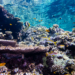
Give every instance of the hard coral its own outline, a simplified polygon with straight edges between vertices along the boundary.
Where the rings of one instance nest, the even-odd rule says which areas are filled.
[[[64,68],[62,66],[58,65],[53,65],[52,68],[53,73],[54,72],[58,72],[62,74],[64,73]]]
[[[60,26],[57,24],[53,24],[53,28],[54,27],[56,28]]]
[[[75,28],[74,29],[73,27],[72,32],[75,32]]]
[[[9,46],[15,46],[16,45],[16,41],[12,40],[6,40],[0,39],[0,45],[7,46],[11,45]]]

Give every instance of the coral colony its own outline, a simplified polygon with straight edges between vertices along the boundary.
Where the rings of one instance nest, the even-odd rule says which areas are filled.
[[[7,12],[4,8],[5,7],[0,6],[0,75],[75,75],[75,27],[72,31],[72,32],[62,30],[64,29],[59,28],[59,25],[57,24],[53,24],[53,27],[47,28],[43,26],[39,25],[38,25],[35,27],[30,27],[30,23],[29,22],[25,22],[25,27],[21,21],[20,23],[20,18],[16,17],[15,17],[11,14]],[[35,17],[34,19],[36,19]]]

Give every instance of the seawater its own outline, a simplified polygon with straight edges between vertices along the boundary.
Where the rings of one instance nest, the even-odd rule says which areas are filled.
[[[12,14],[16,17],[22,18],[21,19],[21,20],[23,23],[27,21],[29,22],[31,26],[33,26],[40,25],[45,26],[49,28],[50,26],[51,28],[53,24],[59,24],[59,27],[63,29],[68,31],[72,31],[72,27],[73,29],[75,25],[75,0],[0,0],[0,5],[3,5],[8,12]]]

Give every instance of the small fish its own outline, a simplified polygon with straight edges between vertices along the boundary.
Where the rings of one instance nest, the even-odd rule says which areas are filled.
[[[39,21],[40,23],[40,20]]]
[[[30,23],[26,22],[25,21],[25,25],[26,27],[30,26]]]
[[[75,25],[73,26],[74,28],[75,26]]]
[[[56,74],[56,72],[52,72],[55,74]]]
[[[75,22],[72,23],[75,24]]]
[[[64,47],[64,45],[59,45],[60,47]]]
[[[25,21],[25,26],[24,30],[25,32],[29,29],[30,25],[30,23],[26,22]]]
[[[31,40],[34,40],[33,36],[32,38],[31,36]]]
[[[12,26],[11,22],[9,25]]]
[[[36,21],[36,18],[32,18],[35,19]]]
[[[29,26],[30,28],[30,24],[29,22]]]
[[[50,24],[49,23],[49,25],[50,25]]]
[[[52,17],[55,17],[53,14]]]
[[[6,30],[6,29],[7,28],[3,29]]]
[[[47,32],[50,32],[50,30],[48,29],[44,30]]]
[[[58,53],[56,53],[52,51],[50,52],[46,52],[46,56],[54,56]]]
[[[52,42],[55,44],[53,45],[57,45],[57,42],[55,42],[49,38],[47,37],[43,37],[41,38],[47,39]]]
[[[60,17],[59,19],[61,20],[63,18]]]
[[[0,66],[5,66],[6,63],[0,63]]]
[[[36,32],[36,30],[32,31],[35,32]]]
[[[41,21],[42,21],[42,20],[41,19]]]

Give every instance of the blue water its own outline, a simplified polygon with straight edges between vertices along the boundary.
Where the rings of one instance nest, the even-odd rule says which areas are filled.
[[[35,26],[39,24],[43,26],[45,26],[49,28],[50,26],[51,28],[53,24],[59,24],[59,27],[65,29],[63,30],[72,31],[72,28],[74,28],[75,22],[74,24],[75,20],[75,0],[7,0],[9,1],[5,0],[0,0],[0,5],[3,5],[7,11],[14,15],[16,17],[22,18],[21,19],[21,20],[23,23],[27,21],[29,22],[31,26]]]

